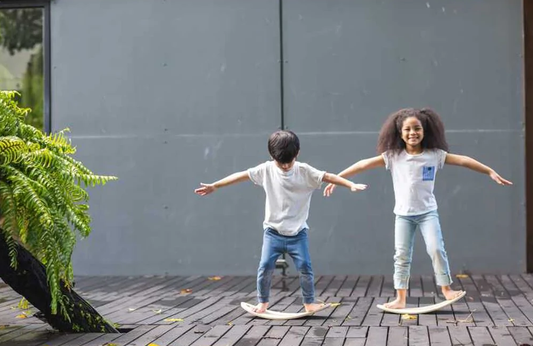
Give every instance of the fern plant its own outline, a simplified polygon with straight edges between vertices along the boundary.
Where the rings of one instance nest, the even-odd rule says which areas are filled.
[[[64,284],[69,288],[73,279],[73,274],[71,258],[77,235],[88,236],[91,230],[87,203],[89,198],[86,188],[90,186],[103,185],[117,177],[96,175],[71,156],[76,152],[64,131],[49,135],[25,123],[25,117],[31,110],[18,107],[15,100],[16,92],[0,91],[0,226],[10,250],[11,267],[16,268],[16,244],[22,245],[46,266],[47,279],[51,294],[51,308],[53,315],[59,312],[68,318],[68,310],[63,298],[60,285]]]

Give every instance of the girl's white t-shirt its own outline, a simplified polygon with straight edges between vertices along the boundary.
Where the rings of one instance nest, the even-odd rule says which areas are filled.
[[[386,169],[391,171],[395,196],[395,201],[394,214],[401,216],[407,216],[420,215],[438,209],[436,199],[433,193],[435,180],[437,171],[444,167],[447,152],[440,149],[426,149],[421,154],[413,155],[408,154],[405,150],[399,152],[387,151],[382,154],[385,162]]]
[[[249,177],[254,184],[262,186],[266,194],[264,228],[271,228],[275,230],[279,233],[286,236],[293,236],[299,233],[303,228],[308,228],[307,219],[309,214],[310,202],[313,191],[320,188],[325,172],[318,170],[307,164],[296,161],[291,169],[287,172],[283,171],[276,165],[274,161],[268,161],[247,170]]]

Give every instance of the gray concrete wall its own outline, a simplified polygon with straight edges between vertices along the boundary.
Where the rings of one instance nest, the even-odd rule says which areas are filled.
[[[52,126],[55,131],[69,126],[78,158],[97,173],[118,175],[121,180],[91,191],[92,235],[79,243],[74,256],[76,274],[255,274],[261,247],[264,192],[250,183],[229,187],[203,199],[192,193],[200,182],[209,182],[267,160],[266,139],[282,122],[280,86],[283,82],[283,119],[286,126],[300,135],[302,146],[300,160],[335,173],[358,159],[374,155],[378,130],[388,114],[402,107],[432,107],[444,117],[451,151],[476,157],[515,182],[512,188],[501,188],[487,177],[462,169],[448,166],[438,175],[436,191],[445,240],[454,273],[465,268],[477,272],[522,272],[525,258],[524,159],[522,116],[522,21],[520,1],[464,1],[284,0],[281,13],[277,1],[263,0],[127,0],[57,0],[52,3]],[[317,274],[391,274],[393,249],[393,193],[390,175],[383,169],[362,174],[354,180],[369,184],[369,190],[356,195],[340,190],[330,199],[323,198],[318,190],[313,198],[310,218],[312,259]],[[418,236],[412,273],[431,273],[431,265]],[[280,76],[280,39],[283,47],[283,81]]]

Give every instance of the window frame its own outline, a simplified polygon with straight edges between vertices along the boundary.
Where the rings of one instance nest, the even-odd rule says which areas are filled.
[[[52,128],[51,115],[51,48],[50,39],[51,35],[50,28],[50,0],[5,0],[0,2],[0,10],[5,9],[41,8],[43,9],[43,62],[44,98],[43,102],[44,130],[46,133],[50,133]]]

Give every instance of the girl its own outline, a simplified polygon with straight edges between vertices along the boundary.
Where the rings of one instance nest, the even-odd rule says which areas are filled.
[[[410,108],[400,110],[390,115],[380,131],[378,142],[378,156],[358,161],[337,175],[347,177],[373,168],[384,167],[391,171],[395,196],[395,244],[394,267],[394,287],[397,293],[396,299],[384,305],[392,310],[406,307],[406,295],[408,287],[415,231],[419,228],[423,236],[428,254],[431,258],[437,285],[441,286],[444,297],[450,301],[462,292],[452,290],[450,286],[452,282],[448,261],[443,241],[435,197],[433,193],[436,172],[446,164],[461,166],[489,175],[494,181],[501,185],[513,185],[510,181],[504,179],[491,168],[469,157],[447,153],[448,147],[445,137],[444,126],[438,114],[428,108],[419,110]],[[324,196],[331,196],[336,185],[328,184],[324,191]]]

